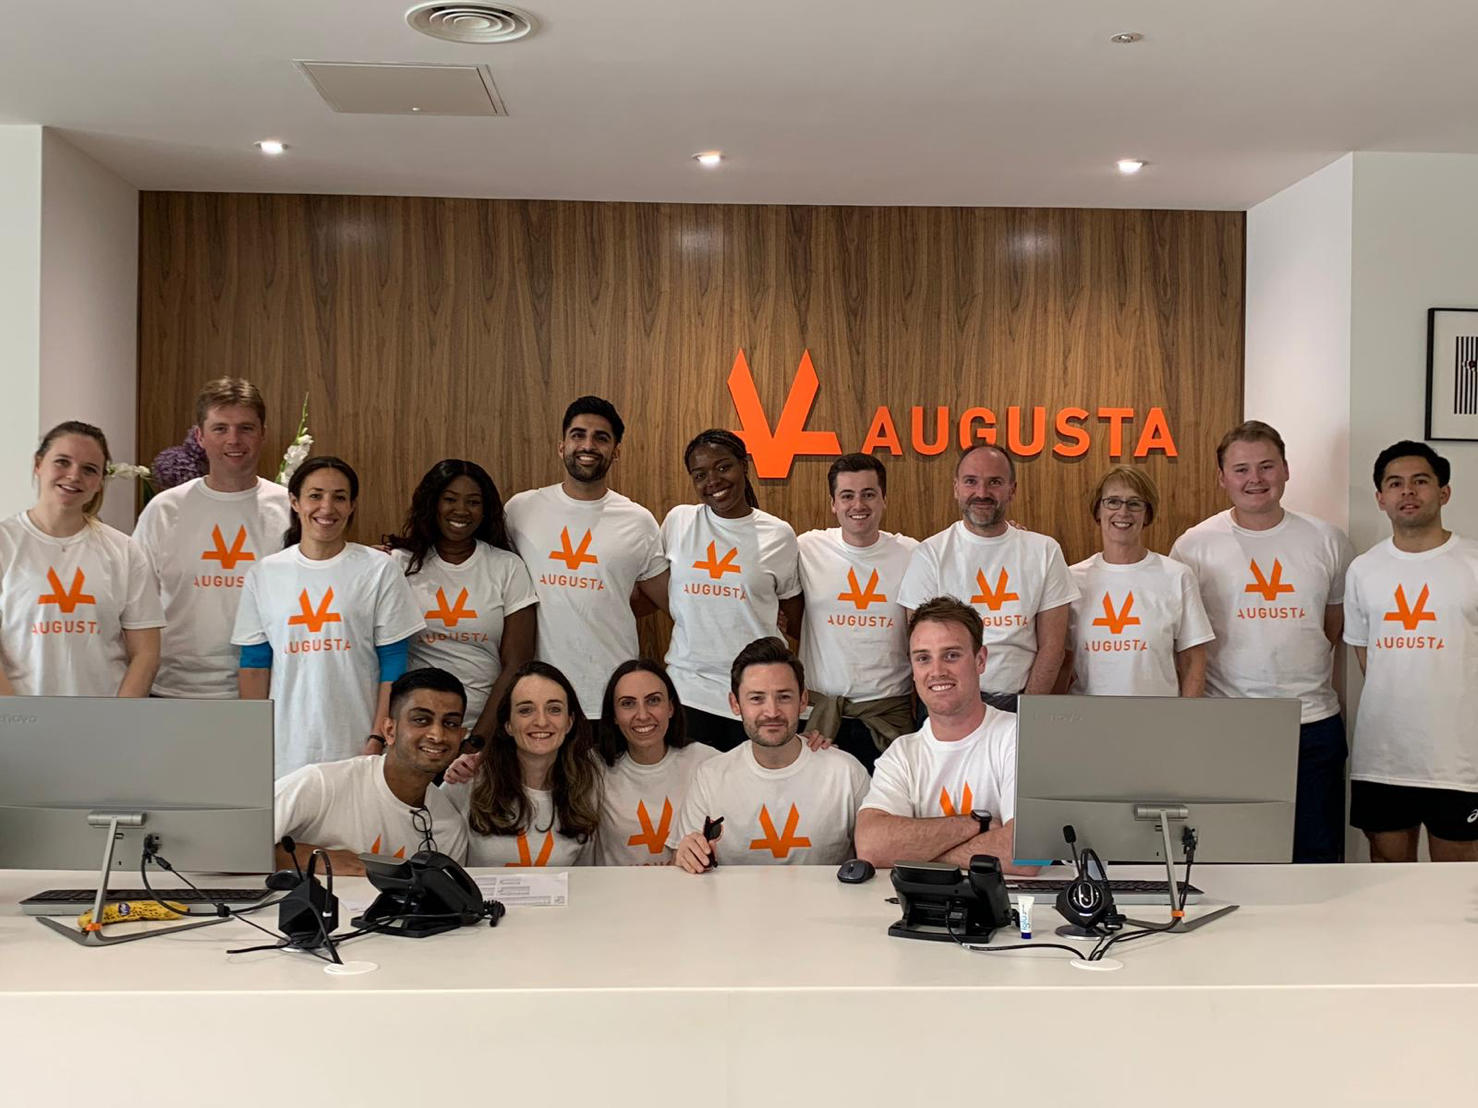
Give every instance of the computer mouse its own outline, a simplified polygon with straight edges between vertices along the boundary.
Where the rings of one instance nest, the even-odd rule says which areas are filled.
[[[875,875],[875,867],[867,860],[856,858],[842,863],[837,872],[837,879],[843,883],[856,884],[866,882]]]

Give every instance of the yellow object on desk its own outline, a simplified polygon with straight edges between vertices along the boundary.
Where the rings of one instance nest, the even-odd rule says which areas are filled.
[[[185,906],[158,901],[147,900],[143,901],[121,901],[105,905],[100,926],[116,923],[140,921],[167,921],[182,918],[188,913]],[[92,923],[93,914],[91,908],[78,917],[78,929],[87,930]]]

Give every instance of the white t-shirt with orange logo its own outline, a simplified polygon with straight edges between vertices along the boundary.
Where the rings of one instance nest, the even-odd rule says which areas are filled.
[[[968,814],[973,808],[991,811],[995,827],[1015,818],[1017,717],[1012,713],[987,708],[983,722],[960,741],[947,742],[936,739],[928,719],[919,731],[897,738],[877,759],[870,788],[861,806],[904,818],[929,818]]]
[[[1179,691],[1175,654],[1215,638],[1194,575],[1186,565],[1150,551],[1141,561],[1127,565],[1107,563],[1101,553],[1069,567],[1080,595],[1071,608],[1069,646],[1073,653],[1074,693],[1090,695],[1126,695],[1177,696]]]
[[[151,691],[158,697],[232,699],[238,697],[238,650],[229,642],[246,574],[256,561],[281,550],[291,514],[288,490],[277,483],[259,479],[254,489],[226,494],[210,489],[202,477],[156,494],[141,512],[133,538],[145,553],[158,582],[166,620],[162,637],[160,666]]]
[[[1179,536],[1169,555],[1194,570],[1216,639],[1208,648],[1207,687],[1208,695],[1243,697],[1300,697],[1303,724],[1328,718],[1339,711],[1338,698],[1331,684],[1333,651],[1324,633],[1325,608],[1343,603],[1345,573],[1354,551],[1345,533],[1320,519],[1285,510],[1283,520],[1273,528],[1257,532],[1236,526],[1228,509],[1203,521]]]
[[[1478,551],[1478,542],[1454,535],[1439,548],[1419,553],[1402,552],[1388,538],[1352,561],[1345,586],[1345,642],[1366,649],[1366,674],[1357,714],[1350,777],[1389,784],[1478,792]]]
[[[665,664],[684,705],[729,718],[730,667],[737,653],[752,641],[764,637],[780,637],[778,623],[779,601],[801,593],[796,535],[788,523],[758,509],[739,519],[721,519],[705,505],[685,504],[674,507],[663,521],[661,534],[670,565],[669,610],[675,623]]]
[[[599,501],[579,501],[568,496],[558,484],[517,494],[509,500],[504,513],[510,537],[529,570],[538,599],[537,657],[559,668],[571,680],[587,717],[597,718],[608,676],[620,663],[639,655],[637,625],[629,601],[636,583],[659,575],[668,568],[655,519],[646,508],[611,490]]]
[[[160,627],[165,623],[156,586],[143,552],[123,533],[94,519],[73,536],[58,539],[41,532],[23,512],[0,522],[0,653],[8,680],[17,695],[115,696],[128,667],[123,631]]]
[[[575,838],[561,834],[557,829],[552,792],[525,788],[525,793],[533,807],[533,816],[526,832],[516,835],[481,835],[469,828],[467,862],[468,867],[515,867],[565,868],[591,864],[594,853],[594,836],[582,843]],[[465,818],[470,800],[471,784],[444,785],[443,790]]]
[[[949,595],[974,606],[981,616],[988,661],[979,687],[994,693],[1018,693],[1024,688],[1037,652],[1035,615],[1071,602],[1079,597],[1058,542],[1049,536],[1009,526],[1002,536],[990,538],[976,536],[959,521],[917,545],[899,591],[899,603],[912,611],[936,596]]]
[[[912,688],[906,617],[897,595],[917,541],[906,536],[883,532],[872,546],[858,547],[846,544],[840,528],[808,531],[798,538],[801,579],[806,606],[799,648],[810,688],[820,693],[857,700],[871,700],[908,694]]]
[[[620,757],[614,766],[603,767],[604,787],[596,849],[596,864],[609,866],[670,864],[674,854],[667,844],[674,823],[683,806],[692,777],[700,765],[719,755],[717,750],[696,741],[679,748],[668,748],[658,764],[640,765],[627,756]]]
[[[236,646],[270,643],[273,650],[270,691],[274,704],[276,774],[279,778],[305,765],[339,760],[358,753],[378,721],[373,719],[379,690],[379,663],[375,648],[405,639],[425,626],[421,610],[397,566],[385,553],[351,542],[335,557],[317,562],[304,557],[296,545],[258,561],[248,573],[231,639]]]
[[[856,813],[868,788],[868,773],[854,757],[834,747],[814,752],[803,744],[794,763],[780,770],[765,769],[755,761],[752,743],[746,742],[705,762],[694,775],[676,827],[667,843],[671,849],[688,833],[703,830],[705,817],[724,818],[722,834],[716,845],[720,865],[835,865],[852,857]]]
[[[306,765],[277,780],[274,786],[274,837],[291,836],[296,842],[327,848],[406,859],[420,851],[424,835],[414,827],[413,808],[398,800],[384,778],[384,758],[377,755],[362,755],[330,763]],[[462,864],[466,858],[468,837],[462,814],[437,788],[427,788],[423,805],[431,820],[431,832],[437,851]]]
[[[406,579],[416,597],[426,621],[426,628],[411,641],[408,668],[437,667],[454,674],[464,685],[468,699],[464,721],[469,728],[478,720],[492,687],[502,670],[500,649],[505,616],[538,602],[527,568],[519,556],[479,540],[470,558],[459,564],[449,564],[431,549],[417,572]],[[410,552],[400,549],[391,554],[402,574],[410,559]]]

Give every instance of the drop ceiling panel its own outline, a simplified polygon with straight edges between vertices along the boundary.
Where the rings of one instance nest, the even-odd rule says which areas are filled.
[[[413,114],[455,116],[496,116],[507,115],[487,67],[437,64],[352,63],[300,60],[296,63],[326,101],[336,112],[358,114]]]

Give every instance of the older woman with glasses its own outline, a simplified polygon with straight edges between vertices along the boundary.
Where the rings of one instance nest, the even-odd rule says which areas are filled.
[[[1080,596],[1071,606],[1068,659],[1064,664],[1058,690],[1093,695],[1201,696],[1204,688],[1207,643],[1214,637],[1193,572],[1187,567],[1146,548],[1142,533],[1153,522],[1160,498],[1154,482],[1140,469],[1120,464],[1108,470],[1095,486],[1089,501],[1090,512],[1101,529],[1102,551],[1070,568]]]

